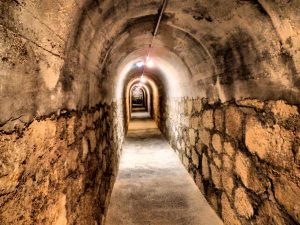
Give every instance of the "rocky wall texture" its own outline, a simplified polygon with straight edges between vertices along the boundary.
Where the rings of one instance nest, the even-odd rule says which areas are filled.
[[[112,105],[104,104],[91,109],[80,112],[62,112],[58,115],[36,119],[24,128],[11,133],[0,133],[0,225],[19,224],[55,224],[59,225],[76,224],[103,224],[112,188],[116,175],[123,134],[123,130],[120,126],[121,122],[117,118],[117,104],[113,103]]]
[[[226,224],[300,224],[300,121],[299,108],[295,105],[290,105],[283,101],[261,101],[250,99],[222,104],[218,103],[209,104],[205,99],[180,99],[160,100],[163,104],[159,126],[162,131],[178,154],[183,163],[208,201]]]

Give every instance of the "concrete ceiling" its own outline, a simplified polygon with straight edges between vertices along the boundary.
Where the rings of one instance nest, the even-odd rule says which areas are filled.
[[[119,98],[128,79],[138,73],[132,66],[145,56],[158,15],[158,10],[162,5],[162,0],[116,0],[112,1],[82,0],[56,0],[52,1],[20,0],[1,1],[1,52],[3,56],[1,70],[4,74],[1,78],[2,87],[1,94],[5,110],[2,122],[12,117],[16,117],[21,114],[44,115],[60,109],[80,109],[86,107],[92,107],[102,101],[112,101]],[[169,0],[158,34],[151,57],[156,61],[156,67],[149,71],[165,90],[166,95],[173,97],[184,96],[206,97],[213,101],[247,98],[272,99],[285,99],[291,102],[299,102],[300,40],[300,1],[284,0],[199,0]],[[8,102],[15,98],[13,105]]]
[[[298,74],[299,50],[299,16],[295,14],[300,5],[296,1],[287,3],[270,1],[182,1],[170,0],[163,18],[157,38],[154,44],[155,48],[152,55],[157,61],[157,68],[152,73],[161,74],[161,79],[170,96],[178,95],[208,97],[216,100],[220,99],[224,101],[234,98],[242,98],[251,97],[268,98],[275,95],[272,90],[276,89],[275,97],[282,97],[287,91],[298,97],[299,92],[299,78]],[[72,46],[71,55],[77,55],[79,64],[88,64],[88,69],[107,77],[104,81],[105,92],[102,96],[116,98],[121,97],[108,91],[113,87],[119,88],[117,83],[123,79],[124,73],[120,67],[125,67],[124,63],[130,64],[142,58],[146,53],[157,18],[158,9],[161,5],[161,1],[104,1],[98,4],[93,1],[82,4],[83,12],[76,25],[77,27]],[[291,29],[283,28],[283,24]],[[80,60],[80,55],[86,56]],[[130,75],[133,71],[127,71]],[[295,16],[291,20],[291,15]]]

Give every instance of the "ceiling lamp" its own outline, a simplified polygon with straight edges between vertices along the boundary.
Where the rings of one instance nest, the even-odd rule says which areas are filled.
[[[140,68],[144,66],[144,62],[142,61],[139,62],[138,63],[137,61],[136,66]]]
[[[140,79],[141,84],[142,83],[145,83],[146,81],[146,79],[143,74]]]
[[[154,64],[153,60],[152,60],[148,58],[148,61],[146,62],[146,66],[151,68],[155,65]]]
[[[158,20],[157,22],[154,30],[152,39],[150,45],[149,43],[149,47],[148,51],[147,56],[144,62],[140,63],[136,66],[143,67],[143,69],[140,80],[140,84],[145,82],[145,80],[144,76],[146,66],[149,67],[151,67],[150,68],[154,66],[154,62],[150,59],[150,51],[153,46],[155,38],[158,32],[159,26],[163,16],[163,14],[166,8],[168,0],[163,0],[162,6],[160,10],[159,11],[159,15]],[[145,66],[143,65],[147,65]]]

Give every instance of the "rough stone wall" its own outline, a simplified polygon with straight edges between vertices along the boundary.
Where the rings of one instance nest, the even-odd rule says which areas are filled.
[[[226,224],[300,224],[300,216],[300,121],[299,108],[294,105],[290,105],[283,101],[261,101],[250,99],[222,104],[218,103],[209,103],[204,99],[179,99],[160,100],[163,104],[159,126],[176,151],[201,191]]]
[[[111,104],[99,105],[92,109],[83,111],[79,113],[75,111],[67,111],[47,117],[34,120],[24,128],[10,133],[0,133],[0,224],[4,225],[15,224],[55,224],[59,225],[70,224],[103,224],[111,190],[115,179],[123,134],[119,126],[120,121],[117,120],[117,104]]]
[[[54,1],[19,1],[9,0],[0,2],[0,120],[0,224],[97,224],[102,224],[116,170],[119,152],[124,135],[123,111],[119,110],[122,99],[105,99],[106,94],[103,87],[106,83],[99,67],[95,51],[90,54],[86,52],[92,42],[87,41],[88,37],[78,35],[83,30],[91,35],[93,29],[90,22],[91,16],[86,16],[85,3],[90,1],[66,1],[62,0]],[[82,30],[77,27],[83,25]],[[99,55],[102,51],[96,51]]]

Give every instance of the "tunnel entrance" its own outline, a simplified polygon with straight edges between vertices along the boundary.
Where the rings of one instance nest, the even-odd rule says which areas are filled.
[[[147,100],[149,98],[147,95],[147,93],[144,87],[138,85],[134,85],[132,88],[131,93],[131,106],[132,112],[144,112],[148,111],[148,107]]]

